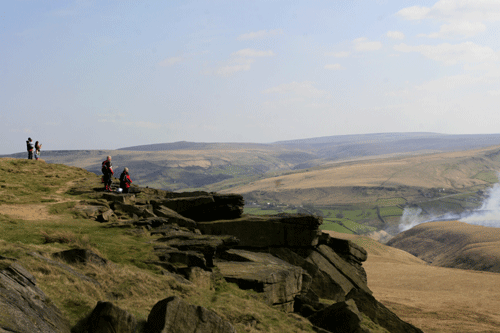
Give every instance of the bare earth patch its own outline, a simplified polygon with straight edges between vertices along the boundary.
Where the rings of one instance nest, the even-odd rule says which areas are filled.
[[[40,204],[18,205],[0,205],[0,214],[7,215],[11,217],[16,219],[29,220],[42,220],[53,219],[58,218],[48,213],[48,204]]]
[[[368,286],[374,293],[374,297],[380,301],[404,320],[420,328],[425,332],[500,332],[500,274],[496,273],[473,271],[432,266],[405,252],[379,243],[365,237],[329,232],[335,237],[350,239],[363,246],[368,252],[368,259],[363,265],[368,275]]]

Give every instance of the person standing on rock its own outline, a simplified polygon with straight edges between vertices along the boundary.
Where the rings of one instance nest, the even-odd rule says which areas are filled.
[[[124,193],[128,193],[129,191],[130,186],[132,182],[132,181],[129,174],[129,170],[126,166],[120,176],[120,188],[122,188],[123,192]]]
[[[34,155],[36,160],[38,160],[40,156],[40,151],[42,146],[43,145],[38,142],[40,141],[36,141],[34,146],[35,150],[35,155]]]
[[[111,161],[111,156],[107,156],[106,160],[102,162],[102,167],[101,172],[102,170],[103,176],[104,190],[107,191],[111,191],[112,177],[114,174]]]
[[[27,141],[26,140],[27,145],[28,157],[28,159],[33,159],[33,155],[34,145],[31,138],[29,137]]]

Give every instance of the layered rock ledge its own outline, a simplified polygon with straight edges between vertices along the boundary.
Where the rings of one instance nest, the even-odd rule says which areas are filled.
[[[390,332],[422,332],[417,328],[404,322],[374,298],[367,284],[367,275],[361,264],[367,259],[367,252],[353,242],[330,237],[319,229],[323,219],[317,216],[298,214],[285,214],[265,216],[243,215],[243,198],[239,195],[223,195],[205,192],[174,193],[157,190],[145,189],[142,195],[105,193],[97,200],[81,203],[75,208],[82,214],[109,228],[127,228],[136,233],[148,232],[154,239],[154,256],[158,259],[146,261],[159,266],[182,283],[196,283],[210,288],[216,276],[220,276],[243,289],[251,289],[261,294],[266,303],[287,312],[296,312],[307,318],[322,332],[368,332],[361,324],[364,315]],[[25,270],[14,263],[0,269],[0,310],[10,316],[8,326],[0,322],[0,329],[18,332],[69,332],[68,325],[56,308],[46,302],[43,293],[36,289],[34,278]],[[234,327],[209,310],[186,303],[180,298],[171,297],[158,302],[151,311],[145,332],[181,331],[186,332],[235,332]],[[108,302],[99,302],[90,315],[81,321],[80,332],[138,332],[137,323],[132,315]],[[110,265],[106,260],[83,250],[73,250],[52,255],[72,265],[88,262],[99,265]],[[25,321],[23,316],[36,318],[35,325],[27,329],[21,326]],[[23,313],[22,307],[38,313]],[[329,304],[322,303],[319,299],[327,299]],[[14,297],[19,305],[12,306]]]

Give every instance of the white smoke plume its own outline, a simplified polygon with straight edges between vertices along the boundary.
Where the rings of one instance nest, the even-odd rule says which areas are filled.
[[[405,208],[401,217],[399,227],[399,233],[410,229],[419,224],[432,221],[451,220],[458,220],[466,223],[491,227],[496,227],[500,228],[500,184],[496,183],[493,187],[488,190],[486,199],[483,202],[481,207],[476,210],[459,214],[449,213],[444,215],[436,216],[422,215],[422,209],[418,208]]]
[[[460,221],[465,222],[470,224],[486,226],[492,227],[496,227],[500,228],[500,184],[496,183],[489,191],[489,194],[487,198],[479,209],[474,211],[470,214],[461,218]]]

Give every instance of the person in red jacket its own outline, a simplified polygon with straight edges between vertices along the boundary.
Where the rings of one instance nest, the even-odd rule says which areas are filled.
[[[132,182],[132,181],[129,174],[129,170],[126,166],[120,176],[120,188],[122,188],[123,192],[124,193],[128,193],[129,191],[130,186]]]
[[[102,162],[102,168],[104,188],[105,191],[111,191],[112,175],[113,177],[114,173],[112,166],[111,160],[111,156],[107,156],[106,160]]]

